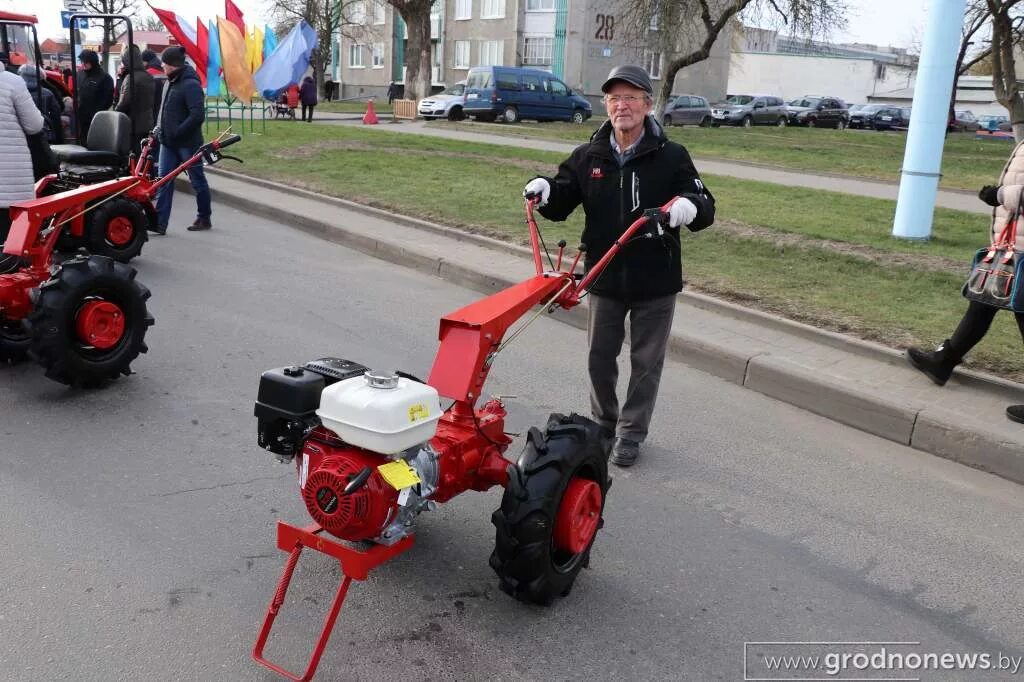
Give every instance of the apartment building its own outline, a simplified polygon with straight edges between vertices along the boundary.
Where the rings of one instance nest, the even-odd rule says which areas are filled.
[[[654,49],[626,43],[623,28],[624,14],[618,0],[435,0],[431,22],[432,52],[432,79],[437,89],[464,80],[470,67],[488,65],[527,66],[550,71],[595,101],[600,97],[600,87],[612,66],[637,62],[649,70],[657,88],[664,69],[664,56]],[[391,80],[404,85],[406,33],[404,22],[391,6],[377,0],[358,0],[350,5],[349,20],[358,27],[349,27],[334,45],[331,75],[340,85],[340,97],[383,96]],[[700,94],[715,100],[724,97],[729,67],[729,34],[723,33],[710,58],[677,74],[674,91]],[[650,27],[651,45],[657,44],[657,26]]]

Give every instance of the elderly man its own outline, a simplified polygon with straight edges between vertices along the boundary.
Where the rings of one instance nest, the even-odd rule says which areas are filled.
[[[564,221],[581,202],[587,218],[581,241],[587,245],[585,265],[588,270],[600,260],[626,228],[648,208],[661,206],[678,197],[669,211],[669,229],[663,238],[631,240],[615,257],[590,290],[588,331],[589,351],[588,364],[592,414],[609,438],[615,435],[610,462],[625,468],[636,463],[653,414],[678,293],[683,285],[678,227],[685,226],[695,232],[714,223],[715,200],[702,182],[685,148],[667,139],[661,127],[649,115],[653,102],[653,88],[648,74],[637,65],[613,68],[602,87],[609,120],[596,131],[589,143],[579,146],[559,168],[555,178],[536,177],[527,184],[524,195],[539,198],[539,212],[550,221]],[[618,373],[617,359],[624,339],[626,315],[630,321],[631,373],[621,410],[616,393]]]

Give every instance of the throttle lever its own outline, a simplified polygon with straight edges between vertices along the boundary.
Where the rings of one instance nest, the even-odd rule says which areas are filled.
[[[373,471],[372,467],[364,467],[359,473],[355,475],[345,487],[342,492],[343,497],[354,493],[364,486],[370,477]]]

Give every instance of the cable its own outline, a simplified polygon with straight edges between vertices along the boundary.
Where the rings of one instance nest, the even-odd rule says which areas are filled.
[[[555,269],[550,253],[547,248],[541,232],[538,228],[537,231],[541,246],[549,263],[549,267],[553,272]]]

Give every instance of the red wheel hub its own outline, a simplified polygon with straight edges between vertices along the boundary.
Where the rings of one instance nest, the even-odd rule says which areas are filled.
[[[131,242],[134,235],[134,224],[128,217],[118,216],[109,220],[106,229],[106,239],[111,243],[117,246],[124,246]]]
[[[588,547],[598,528],[601,513],[602,493],[600,486],[594,481],[581,478],[573,478],[568,485],[559,507],[554,526],[554,541],[557,548],[572,554],[579,554]]]
[[[101,350],[107,350],[114,347],[122,338],[125,328],[125,316],[120,307],[108,301],[96,300],[91,300],[84,303],[76,316],[76,331],[79,338],[82,342]]]

